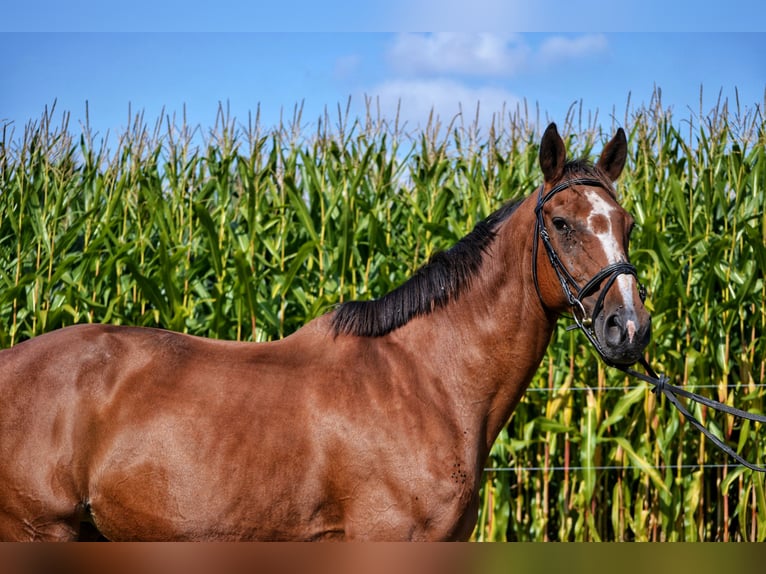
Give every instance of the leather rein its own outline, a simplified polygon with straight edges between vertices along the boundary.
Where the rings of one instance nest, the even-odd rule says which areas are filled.
[[[545,308],[538,281],[537,270],[538,243],[542,243],[548,258],[571,308],[575,324],[567,329],[580,329],[594,347],[605,364],[653,385],[652,391],[658,397],[664,395],[681,413],[687,420],[715,445],[743,466],[758,472],[766,472],[766,467],[754,465],[743,458],[693,416],[679,400],[679,396],[730,415],[766,424],[766,416],[754,414],[697,394],[672,384],[666,375],[657,375],[644,357],[639,358],[639,362],[646,372],[642,373],[628,367],[614,363],[606,357],[592,327],[596,318],[602,310],[605,296],[618,277],[623,274],[633,275],[638,280],[637,269],[629,262],[618,262],[606,266],[581,287],[563,264],[551,243],[543,218],[543,206],[556,194],[575,185],[596,186],[607,189],[602,181],[592,178],[573,178],[560,183],[544,194],[544,185],[540,188],[536,209],[535,235],[541,240],[533,242],[533,277],[536,290],[541,302]],[[597,292],[601,289],[590,317],[585,310],[583,300]],[[643,302],[646,295],[645,288],[638,282],[639,294]]]

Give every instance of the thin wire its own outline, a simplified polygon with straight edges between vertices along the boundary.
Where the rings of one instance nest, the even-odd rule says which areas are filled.
[[[627,386],[593,387],[573,387],[566,389],[562,389],[562,387],[552,388],[527,388],[526,392],[545,392],[549,393],[558,392],[564,390],[567,392],[574,391],[616,391],[620,390],[627,391],[643,388],[649,389],[648,384],[641,384],[643,385]],[[709,388],[716,389],[721,387],[715,384],[705,384],[703,385],[690,385],[689,388],[700,389],[704,389]],[[741,388],[748,389],[752,385],[741,384],[729,384],[724,387],[728,389]],[[752,384],[754,388],[762,388],[766,387],[766,383]]]
[[[605,470],[611,471],[620,470],[643,470],[647,468],[658,470],[684,470],[700,468],[720,469],[724,468],[735,469],[739,465],[733,464],[706,464],[702,465],[698,464],[682,464],[680,465],[652,466],[637,467],[639,466],[594,466],[590,467],[582,466],[523,467],[519,468],[513,467],[502,467],[484,468],[484,472],[522,472],[561,471],[567,470],[572,471]]]

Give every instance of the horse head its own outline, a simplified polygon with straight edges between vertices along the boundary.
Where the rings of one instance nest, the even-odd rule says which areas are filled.
[[[643,303],[643,290],[638,281],[635,268],[628,261],[628,242],[634,222],[630,214],[619,205],[613,186],[623,169],[627,155],[627,139],[621,127],[604,149],[595,166],[581,160],[567,162],[564,143],[558,133],[555,124],[550,124],[543,135],[539,156],[544,182],[538,196],[536,211],[537,236],[534,252],[535,283],[544,308],[555,313],[570,312],[607,363],[618,365],[630,365],[638,360],[650,337],[651,319]],[[544,250],[549,257],[537,256],[540,250]]]

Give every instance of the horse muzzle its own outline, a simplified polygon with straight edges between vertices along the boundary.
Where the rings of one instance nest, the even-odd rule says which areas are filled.
[[[600,347],[600,351],[606,360],[616,365],[631,365],[639,360],[651,336],[651,318],[647,311],[642,306],[637,309],[620,306],[610,311],[606,310],[595,319],[594,326],[594,331]]]

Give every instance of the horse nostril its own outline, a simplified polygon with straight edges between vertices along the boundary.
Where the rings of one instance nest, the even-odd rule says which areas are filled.
[[[606,341],[609,345],[614,346],[622,344],[626,337],[626,330],[623,324],[623,321],[619,314],[612,314],[607,318],[605,328]]]

